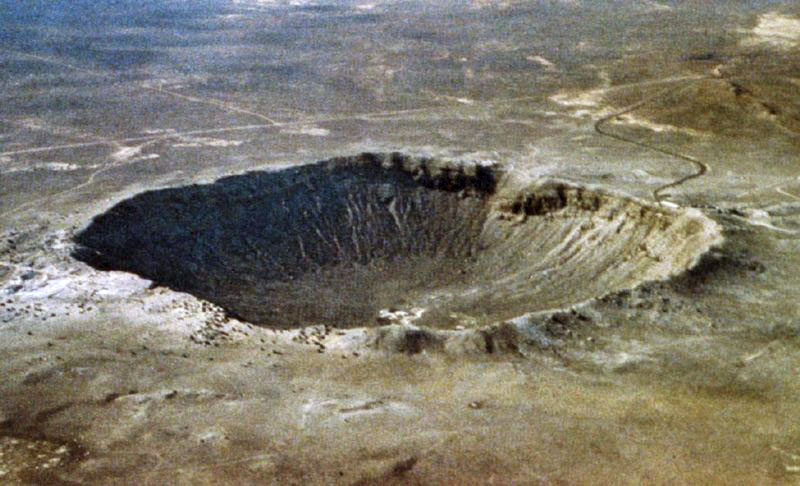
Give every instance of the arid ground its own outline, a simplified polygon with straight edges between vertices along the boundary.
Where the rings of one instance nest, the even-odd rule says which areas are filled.
[[[83,485],[327,484],[364,485],[800,484],[800,7],[794,1],[560,0],[295,0],[0,1],[0,484]]]

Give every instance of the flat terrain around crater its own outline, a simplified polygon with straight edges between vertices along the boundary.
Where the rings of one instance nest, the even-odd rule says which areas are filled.
[[[191,2],[0,2],[0,377],[0,485],[312,484],[798,484],[800,480],[800,315],[800,197],[798,91],[800,80],[800,11],[793,2],[515,1],[436,2],[215,0]]]

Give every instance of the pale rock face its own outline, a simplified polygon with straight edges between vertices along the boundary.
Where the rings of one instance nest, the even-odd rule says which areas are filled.
[[[289,128],[281,130],[284,133],[291,134],[304,135],[316,137],[327,137],[331,132],[327,129],[318,127],[310,126],[298,126],[300,127]]]
[[[785,15],[775,12],[770,12],[760,16],[757,25],[752,29],[750,38],[745,42],[751,44],[764,44],[783,49],[790,49],[796,47],[800,42],[800,18]]]

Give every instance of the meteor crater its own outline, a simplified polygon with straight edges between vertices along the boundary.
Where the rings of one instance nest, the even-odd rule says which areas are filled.
[[[118,203],[77,235],[74,256],[99,269],[130,271],[156,283],[218,304],[234,316],[264,326],[284,329],[322,323],[339,328],[379,325],[383,315],[405,315],[416,319],[415,324],[441,328],[488,325],[532,312],[566,308],[650,280],[660,280],[686,270],[720,238],[716,224],[695,210],[663,208],[634,199],[557,180],[541,180],[523,183],[510,179],[500,166],[449,162],[397,154],[366,154],[273,171],[260,171],[222,178],[213,183],[148,191]]]

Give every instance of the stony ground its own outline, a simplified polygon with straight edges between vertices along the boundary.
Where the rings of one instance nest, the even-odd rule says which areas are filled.
[[[800,181],[797,168],[800,11],[792,2],[560,2],[284,2],[220,0],[176,3],[25,2],[0,1],[0,85],[0,484],[797,484],[800,480],[800,310]],[[390,310],[365,329],[312,325],[277,330],[238,320],[216,304],[124,272],[98,270],[73,258],[74,238],[96,215],[143,191],[204,183],[250,170],[273,170],[349,154],[396,151],[446,160],[502,164],[524,182],[550,178],[632,196],[669,210],[693,208],[718,223],[725,240],[703,256],[691,270],[537,319],[528,336],[498,332],[491,350],[467,338],[441,341],[407,325],[415,315]],[[474,326],[471,315],[462,315],[463,328]]]

